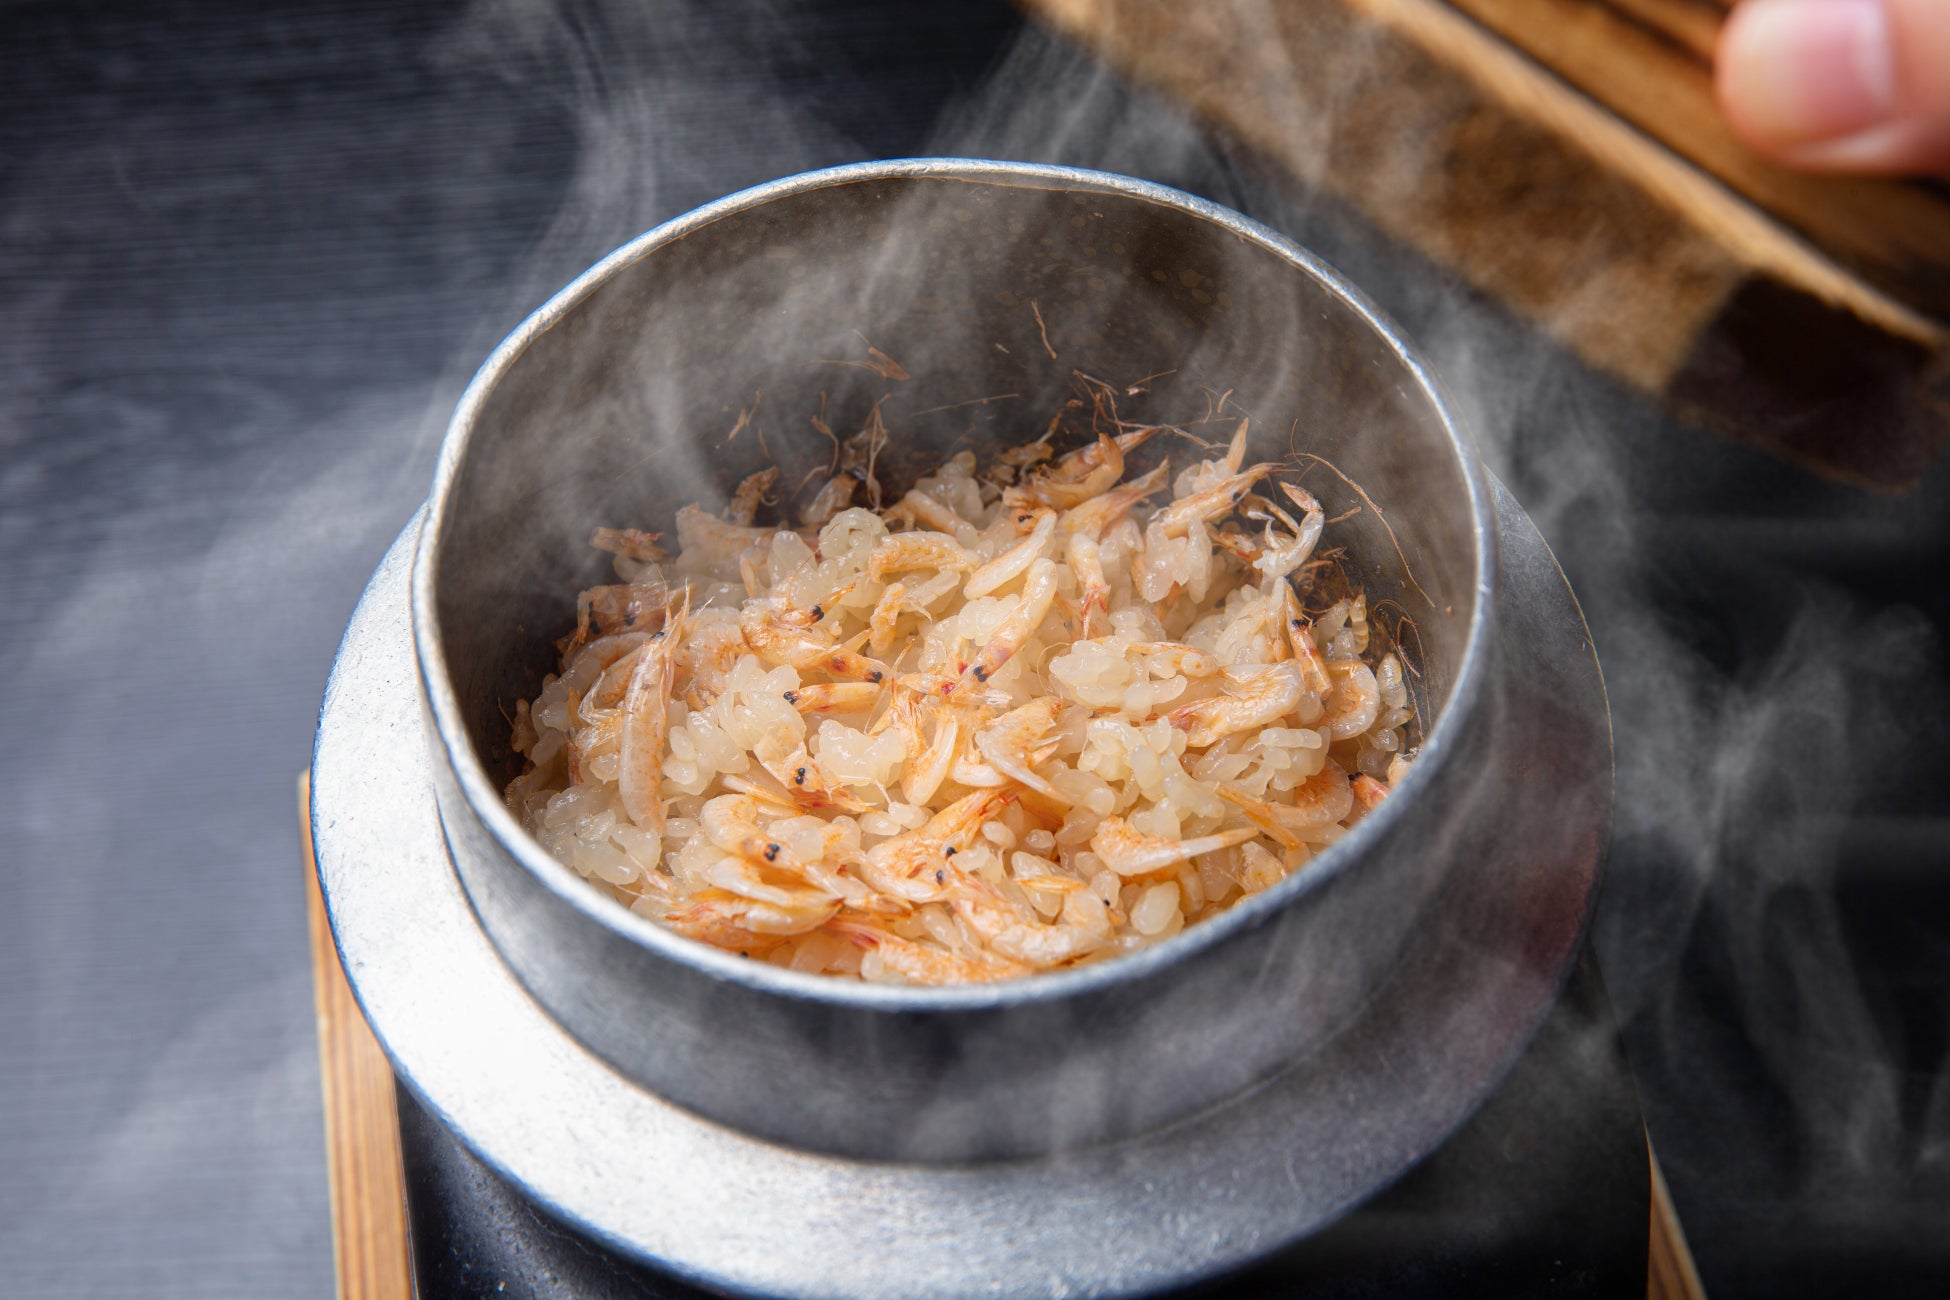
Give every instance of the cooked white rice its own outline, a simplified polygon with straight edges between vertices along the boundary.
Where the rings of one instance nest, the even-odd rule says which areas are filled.
[[[772,476],[751,480],[720,516],[685,507],[667,581],[654,534],[600,529],[593,542],[615,553],[619,584],[583,593],[579,630],[563,642],[561,670],[515,710],[514,745],[530,766],[507,790],[509,804],[548,851],[630,909],[693,938],[800,971],[892,982],[992,980],[1105,959],[1158,942],[1299,870],[1379,801],[1405,769],[1412,716],[1402,658],[1385,650],[1363,599],[1315,597],[1323,511],[1272,466],[1244,467],[1245,426],[1223,454],[1133,480],[1123,458],[1162,430],[1114,424],[1095,443],[1050,464],[1047,442],[1011,450],[984,472],[963,452],[882,511],[849,506],[857,478],[837,475],[813,496],[796,529],[751,525]]]

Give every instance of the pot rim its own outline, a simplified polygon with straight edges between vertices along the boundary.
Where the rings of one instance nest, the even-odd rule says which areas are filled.
[[[1427,786],[1461,746],[1459,735],[1478,711],[1491,654],[1498,529],[1482,462],[1441,381],[1397,326],[1340,274],[1283,234],[1230,209],[1164,185],[1107,172],[1051,165],[954,158],[917,158],[846,165],[789,176],[737,192],[658,225],[605,256],[531,314],[495,348],[465,388],[443,438],[411,574],[411,617],[421,685],[438,737],[470,811],[504,850],[556,897],[584,918],[658,957],[729,983],[798,1001],[889,1013],[975,1012],[1083,996],[1108,984],[1150,976],[1269,918],[1337,879],[1412,812],[1413,798],[1388,798],[1299,873],[1166,940],[1134,953],[1075,968],[980,985],[911,986],[872,984],[801,973],[731,954],[659,926],[599,892],[545,849],[516,821],[474,750],[447,668],[434,588],[452,495],[480,413],[502,378],[532,343],[626,267],[710,224],[785,197],[832,186],[907,178],[1113,194],[1166,207],[1206,220],[1283,259],[1311,278],[1381,337],[1432,407],[1462,470],[1476,548],[1475,603],[1450,696],[1402,785],[1411,794]]]

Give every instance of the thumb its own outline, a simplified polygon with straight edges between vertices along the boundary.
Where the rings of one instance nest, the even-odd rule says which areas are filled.
[[[1813,170],[1880,173],[1950,172],[1950,0],[1744,0],[1725,24],[1716,54],[1716,93],[1733,131],[1755,151],[1787,165]]]

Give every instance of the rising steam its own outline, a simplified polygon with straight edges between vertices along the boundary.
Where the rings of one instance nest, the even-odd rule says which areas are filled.
[[[0,637],[21,688],[6,698],[9,736],[37,753],[29,778],[0,796],[23,882],[0,920],[0,973],[27,998],[4,1096],[90,1134],[79,1151],[8,1120],[7,1148],[31,1174],[9,1175],[0,1271],[30,1293],[312,1294],[329,1284],[310,1054],[289,776],[304,765],[319,683],[359,583],[426,490],[436,436],[464,379],[515,322],[602,254],[659,222],[735,189],[799,171],[886,154],[954,154],[1093,166],[1177,185],[1244,210],[1310,245],[1375,296],[1422,344],[1457,395],[1490,463],[1524,502],[1571,572],[1607,671],[1619,759],[1615,851],[1596,936],[1652,1127],[1714,1286],[1714,1224],[1736,1234],[1869,1230],[1903,1243],[1940,1233],[1950,1195],[1950,1086],[1940,1022],[1896,1027],[1855,976],[1855,952],[1882,939],[1852,927],[1836,896],[1844,861],[1922,857],[1901,823],[1878,821],[1944,713],[1940,630],[1908,604],[1862,594],[1892,531],[1933,525],[1914,510],[1873,504],[1665,423],[1337,205],[1205,134],[1175,106],[1130,91],[1048,35],[1026,30],[993,65],[977,50],[957,98],[883,65],[901,53],[783,0],[481,0],[428,48],[434,70],[453,82],[490,77],[544,128],[469,142],[504,173],[550,153],[564,197],[517,264],[478,247],[464,253],[505,287],[442,299],[461,326],[444,375],[326,376],[353,391],[329,411],[288,401],[288,357],[251,362],[280,380],[242,389],[215,382],[192,436],[258,447],[220,473],[176,478],[150,459],[156,414],[138,380],[76,384],[56,354],[65,291],[7,297],[21,323],[9,333],[2,503],[109,482],[150,522],[76,517],[31,538],[1,509],[0,532],[13,551],[75,557],[72,581],[40,558]],[[16,171],[18,230],[60,229],[71,176],[91,167],[136,191],[161,128],[97,157],[84,148]],[[56,417],[116,435],[85,482],[53,438],[31,444],[13,430]],[[231,205],[225,182],[152,176],[145,192],[164,202]],[[930,28],[922,4],[910,16],[933,61],[969,60],[953,24]],[[249,177],[271,166],[262,139],[242,136],[228,170]],[[117,972],[112,1011],[81,1002],[96,966]],[[171,368],[211,367],[209,340],[188,334]],[[1330,114],[1289,125],[1320,151],[1336,138]],[[196,1266],[169,1277],[149,1268],[148,1246]],[[193,1096],[211,1059],[225,1062],[227,1087]],[[1271,25],[1271,4],[1240,0],[1236,20]],[[299,355],[334,336],[308,323],[288,349]],[[1835,577],[1837,551],[1862,555],[1848,582]],[[277,1235],[308,1214],[317,1228],[297,1241]],[[162,332],[181,323],[162,312],[133,320]],[[1942,969],[1941,923],[1923,943]],[[1788,1168],[1764,1164],[1787,1133]],[[271,745],[283,766],[241,762]],[[1729,1286],[1749,1260],[1725,1255]],[[1737,608],[1701,595],[1745,592]],[[187,832],[183,807],[210,810]]]
[[[1737,558],[1750,528],[1793,528],[1733,486],[1757,479],[1813,512],[1860,513],[1854,499],[1810,487],[1743,451],[1701,447],[1471,293],[1362,225],[1334,202],[1207,135],[1174,106],[1126,89],[1061,43],[1030,29],[970,91],[945,107],[920,153],[1066,163],[1160,179],[1240,208],[1312,245],[1377,297],[1432,354],[1493,466],[1515,489],[1571,571],[1608,673],[1619,758],[1616,851],[1596,939],[1683,1211],[1741,1216],[1715,1198],[1791,1199],[1814,1223],[1845,1223],[1878,1204],[1892,1215],[1950,1179],[1950,1074],[1909,1075],[1855,978],[1850,937],[1835,900],[1837,857],[1883,776],[1920,737],[1912,719],[1942,654],[1935,628],[1913,609],[1883,608],[1783,563]],[[518,83],[573,84],[580,145],[573,188],[523,284],[531,302],[628,235],[739,184],[862,156],[857,120],[819,108],[842,99],[832,82],[793,83],[793,69],[833,60],[822,36],[765,27],[782,9],[743,5],[753,32],[786,31],[786,43],[672,48],[657,38],[670,7],[494,3],[484,4],[448,46],[454,57],[489,57]],[[748,176],[696,165],[675,118],[729,111],[750,128]],[[1699,588],[1727,584],[1744,563],[1771,585],[1752,626],[1719,631],[1736,642],[1717,654],[1702,629],[1741,615],[1700,607]],[[1322,159],[1335,143],[1331,110],[1290,125]],[[1791,1180],[1758,1164],[1786,1130],[1798,1167]],[[1276,29],[1269,6],[1246,0],[1228,9],[1231,20]],[[1710,462],[1716,482],[1690,492],[1673,481],[1680,466]],[[1725,1055],[1727,1041],[1745,1041],[1749,1054]],[[1332,110],[1332,85],[1312,97]]]

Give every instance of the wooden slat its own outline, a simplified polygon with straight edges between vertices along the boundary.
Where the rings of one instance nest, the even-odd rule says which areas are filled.
[[[1591,97],[1752,200],[1872,284],[1938,320],[1950,320],[1950,200],[1919,185],[1893,180],[1805,175],[1770,164],[1745,148],[1732,134],[1714,102],[1709,57],[1719,23],[1716,13],[1682,0],[1448,0],[1458,8]]]
[[[1651,1205],[1648,1264],[1648,1300],[1705,1300],[1705,1294],[1680,1222],[1674,1209],[1658,1158],[1648,1136],[1647,1147],[1651,1178]]]
[[[1861,279],[1755,207],[1441,0],[1019,0],[1031,12],[1131,78],[1173,97],[1301,180],[1347,201],[1377,226],[1544,327],[1590,364],[1643,390],[1686,418],[1771,448],[1837,477],[1893,489],[1915,481],[1950,434],[1950,352],[1944,327]]]
[[[299,790],[309,928],[322,1082],[339,1300],[411,1300],[414,1294],[393,1075],[346,982],[326,917],[310,835],[309,774],[300,777]]]
[[[1648,29],[1658,34],[1702,65],[1709,65],[1726,10],[1708,0],[1607,0],[1611,7],[1627,15]]]

